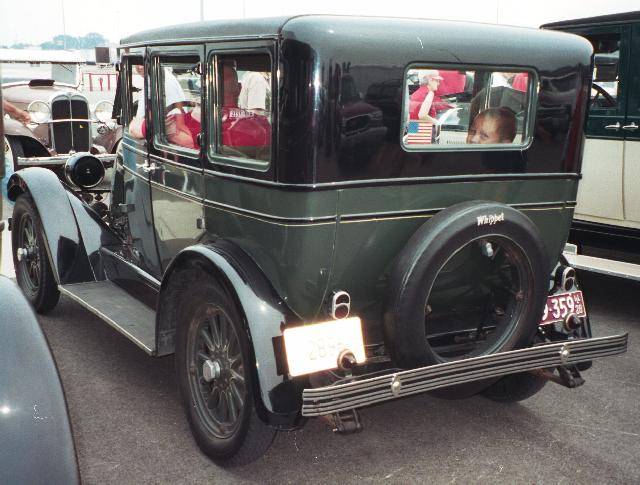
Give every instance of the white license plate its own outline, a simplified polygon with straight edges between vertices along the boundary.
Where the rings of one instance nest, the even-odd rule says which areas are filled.
[[[544,325],[557,322],[564,321],[569,314],[574,314],[580,317],[586,316],[586,309],[582,292],[580,291],[576,291],[548,296],[541,321],[539,325]]]
[[[308,325],[285,329],[283,333],[289,371],[290,376],[297,376],[325,370],[338,368],[338,358],[345,349],[352,352],[358,363],[362,363],[366,360],[360,319],[355,317]]]

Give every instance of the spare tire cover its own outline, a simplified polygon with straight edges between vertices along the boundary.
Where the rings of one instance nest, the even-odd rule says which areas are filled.
[[[519,279],[526,282],[516,298],[518,311],[509,314],[504,336],[496,336],[496,344],[477,355],[484,355],[513,349],[530,343],[536,331],[548,289],[550,265],[546,249],[535,224],[523,213],[507,205],[486,201],[472,201],[458,204],[441,211],[419,228],[410,239],[398,256],[391,271],[389,292],[385,306],[384,325],[386,343],[396,365],[405,369],[457,359],[444,358],[432,348],[427,339],[426,315],[430,310],[427,303],[435,281],[443,267],[464,248],[488,240],[502,241],[515,254],[520,268],[524,268]]]

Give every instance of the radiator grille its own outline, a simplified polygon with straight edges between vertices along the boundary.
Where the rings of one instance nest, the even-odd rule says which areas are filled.
[[[71,121],[67,122],[62,122],[52,123],[53,147],[59,155],[68,153],[72,150],[76,152],[85,151],[89,151],[90,147],[90,124],[86,121]],[[88,103],[82,98],[68,97],[65,96],[56,98],[52,103],[51,110],[53,120],[77,119],[89,119],[89,114]]]

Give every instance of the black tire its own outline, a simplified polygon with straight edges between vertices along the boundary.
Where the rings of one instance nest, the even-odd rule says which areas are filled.
[[[183,292],[180,298],[176,339],[176,373],[182,402],[191,430],[198,445],[205,454],[218,463],[225,466],[235,466],[247,464],[261,457],[270,446],[277,431],[264,423],[256,413],[255,397],[257,382],[250,363],[252,359],[251,344],[240,312],[230,294],[211,276],[202,269],[194,268],[185,271],[181,278],[191,283],[188,290]],[[218,377],[207,380],[204,369],[208,362],[220,369]],[[228,341],[227,352],[223,352],[224,345],[218,345],[225,337]]]
[[[522,401],[531,397],[540,391],[548,380],[530,373],[519,373],[505,376],[481,392],[483,396],[494,401],[504,403],[510,403]]]
[[[481,201],[473,201],[454,205],[440,212],[418,229],[398,256],[391,274],[389,294],[385,315],[385,338],[394,362],[402,368],[410,368],[510,350],[531,343],[538,325],[548,288],[549,262],[545,247],[534,223],[521,212],[503,204]],[[474,305],[486,301],[486,309],[477,312],[483,318],[496,313],[494,329],[486,331],[480,324],[474,342],[471,331],[464,336],[446,328],[450,320],[441,318],[439,325],[447,331],[439,333],[431,331],[436,315],[430,304],[433,298],[448,291],[446,277],[458,278],[460,274],[472,281],[479,280],[477,292],[468,284],[473,291],[459,293],[465,297],[454,301],[465,301],[474,295]],[[488,272],[476,268],[475,263],[482,260],[480,253],[488,240],[498,249],[492,257],[487,256]],[[438,351],[434,343],[444,338],[465,344],[438,344],[443,348],[470,347],[468,354]],[[485,276],[494,278],[494,272],[504,272],[511,275],[501,289],[493,290],[495,281],[484,281]],[[498,292],[505,305],[488,308]],[[467,262],[461,257],[468,253],[475,258],[472,265],[457,264]],[[440,304],[441,314],[446,316],[452,309]],[[498,250],[502,250],[501,260],[497,259]],[[464,287],[451,285],[455,291]],[[514,289],[508,285],[517,283]]]
[[[26,297],[37,313],[43,314],[49,312],[57,305],[60,295],[47,253],[42,225],[37,209],[30,195],[25,193],[19,196],[14,206],[12,220],[12,249],[14,266],[18,283]],[[26,250],[27,254],[18,259],[18,249]]]

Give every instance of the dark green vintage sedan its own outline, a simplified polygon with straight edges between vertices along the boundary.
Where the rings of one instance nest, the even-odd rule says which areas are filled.
[[[422,392],[459,398],[479,393],[500,402],[529,398],[550,380],[571,388],[580,385],[592,360],[626,351],[627,335],[592,338],[586,307],[574,273],[561,256],[573,215],[580,172],[585,109],[589,96],[592,48],[586,40],[568,34],[496,26],[407,19],[303,16],[181,25],[136,34],[122,40],[117,114],[126,134],[117,153],[111,191],[95,194],[104,172],[97,160],[81,152],[67,161],[65,182],[44,169],[19,170],[10,180],[9,196],[15,203],[12,227],[17,279],[38,312],[52,310],[61,293],[81,303],[154,357],[174,353],[181,398],[196,441],[206,454],[224,464],[242,464],[257,458],[267,449],[277,431],[300,427],[308,417],[330,415],[339,433],[361,429],[357,408]]]

